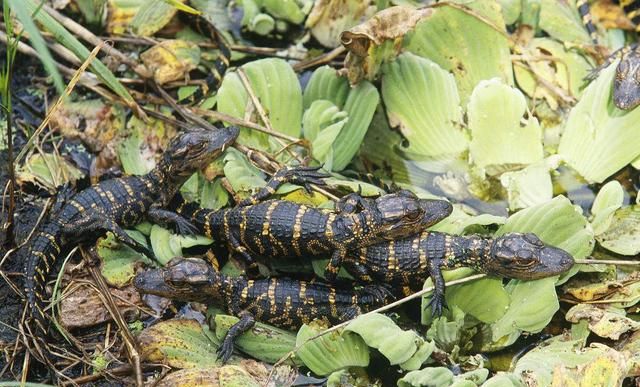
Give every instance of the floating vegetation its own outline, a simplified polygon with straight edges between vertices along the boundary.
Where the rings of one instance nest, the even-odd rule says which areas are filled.
[[[631,385],[640,374],[640,260],[640,108],[618,109],[613,93],[640,94],[640,88],[618,89],[622,80],[640,75],[620,70],[636,61],[633,14],[607,0],[589,1],[593,14],[581,15],[575,1],[454,0],[450,1],[260,0],[132,0],[56,2],[56,9],[30,1],[6,0],[0,29],[1,55],[15,47],[20,54],[1,69],[0,182],[4,191],[0,207],[1,294],[10,301],[13,289],[24,289],[28,306],[24,319],[11,302],[2,308],[4,325],[16,328],[0,338],[8,345],[2,378],[39,382],[45,379],[38,361],[60,382],[174,386],[209,385],[309,385],[490,386]],[[442,200],[448,210],[433,224],[434,213],[423,213],[430,200]],[[575,261],[554,262],[546,247],[560,248]],[[105,38],[114,42],[93,60],[89,52]],[[512,232],[511,247],[489,244]],[[425,273],[418,283],[399,283],[404,269],[407,279]],[[44,335],[57,327],[69,343]],[[582,20],[593,20],[596,35],[590,35]],[[197,163],[213,152],[220,156],[203,166]],[[204,29],[189,23],[191,19],[210,24]],[[564,269],[551,272],[544,259]],[[51,309],[64,313],[49,323]],[[487,261],[500,262],[501,270],[492,270]],[[167,145],[182,134],[185,143]],[[49,365],[41,355],[56,353]],[[484,275],[473,271],[485,261]],[[67,262],[60,273],[55,260]],[[85,61],[86,71],[73,73]]]

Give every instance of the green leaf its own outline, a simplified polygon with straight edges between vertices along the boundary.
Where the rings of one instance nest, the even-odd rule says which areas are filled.
[[[40,2],[36,3],[32,0],[7,0],[9,6],[24,27],[34,48],[38,53],[43,64],[48,74],[52,76],[54,84],[60,94],[65,88],[63,79],[55,64],[55,63],[39,30],[33,21],[36,19],[41,22],[42,17],[41,14],[45,13],[40,7]]]
[[[479,82],[497,77],[509,85],[513,85],[513,76],[508,37],[505,31],[499,3],[485,1],[465,1],[465,5],[475,7],[485,19],[481,19],[475,12],[467,12],[452,5],[445,5],[434,9],[434,15],[417,25],[414,33],[409,33],[405,39],[405,47],[409,51],[431,60],[447,71],[451,71],[455,77],[462,102],[465,106],[472,91]],[[436,93],[438,97],[427,100],[428,104],[436,102],[443,96]],[[421,99],[410,99],[411,104],[418,103]],[[490,24],[486,19],[493,20],[494,25]]]
[[[149,128],[147,123],[134,117],[128,122],[127,136],[118,144],[116,151],[121,164],[125,172],[130,175],[143,175],[151,171],[155,165],[155,161],[150,153],[143,154],[143,149],[147,148],[144,133],[150,130],[154,130],[158,127]]]
[[[519,330],[533,333],[541,331],[550,321],[554,313],[560,308],[555,290],[555,284],[556,278],[551,277],[533,281],[511,280],[506,287],[507,292],[510,294],[511,302],[506,312],[503,317],[492,325],[493,339],[494,341]]]
[[[445,155],[456,155],[466,150],[468,142],[467,136],[462,129],[462,114],[459,105],[459,97],[453,76],[431,61],[406,52],[399,56],[396,61],[386,66],[382,80],[382,94],[389,118],[393,126],[399,126],[402,133],[409,140],[409,146],[403,150],[413,158],[432,158]]]
[[[314,101],[321,100],[326,100],[330,101],[340,109],[343,109],[350,89],[347,79],[339,76],[336,70],[328,66],[322,66],[314,71],[304,91],[303,100],[303,105],[305,110],[309,108]]]
[[[41,10],[34,17],[37,22],[43,25],[45,29],[52,33],[55,39],[64,46],[71,51],[82,61],[86,60],[90,56],[90,51],[72,34],[47,13]],[[89,66],[104,83],[119,96],[131,107],[136,103],[126,89],[100,60],[93,60]],[[20,9],[26,9],[31,14],[35,13],[38,7],[40,2],[35,0],[22,0],[20,4]],[[10,0],[11,4],[16,3],[20,0]],[[40,52],[46,58],[47,54]]]
[[[447,288],[446,296],[447,304],[456,306],[466,313],[485,323],[491,323],[496,321],[504,315],[510,302],[509,294],[505,290],[502,284],[502,280],[495,278],[483,278],[469,283],[453,286]]]
[[[541,204],[551,200],[553,195],[553,188],[548,166],[543,162],[532,164],[519,171],[503,173],[500,177],[501,184],[507,189],[510,210],[515,210]]]
[[[332,170],[340,171],[345,168],[359,149],[372,119],[379,101],[379,95],[377,89],[369,82],[361,82],[350,90],[347,80],[338,76],[336,71],[325,66],[315,71],[304,93],[305,116],[303,122],[305,137],[313,142],[314,157],[319,161],[331,166]],[[324,127],[327,132],[322,137],[318,137],[318,131]]]
[[[109,284],[118,287],[122,287],[127,285],[135,275],[135,271],[136,263],[141,261],[147,264],[153,263],[149,258],[142,254],[135,251],[129,246],[119,243],[111,233],[108,233],[106,238],[101,239],[97,246],[97,253],[102,262],[101,267],[101,273]],[[147,241],[143,234],[138,231],[132,230],[126,230],[127,234],[143,245],[147,247]]]
[[[593,220],[591,222],[595,235],[601,234],[609,228],[613,220],[615,212],[622,207],[624,200],[624,191],[620,183],[613,179],[602,187],[595,198],[591,208],[591,212],[593,216]]]
[[[486,381],[486,382],[482,384],[482,387],[525,387],[524,383],[523,383],[519,377],[511,373],[499,372],[494,376]]]
[[[598,78],[588,86],[581,99],[571,111],[567,120],[558,151],[566,162],[590,182],[601,182],[626,165],[630,163],[640,155],[640,149],[637,145],[637,140],[640,136],[640,126],[636,124],[640,119],[640,109],[637,108],[627,112],[616,108],[611,101],[612,86],[618,59],[601,72]]]
[[[305,137],[312,142],[312,152],[315,160],[319,161],[323,168],[330,171],[333,165],[334,151],[334,144],[338,135],[348,121],[347,113],[342,111],[330,101],[324,100],[316,100],[305,112],[303,118],[303,129]]]
[[[550,245],[563,249],[569,253],[576,259],[582,259],[592,252],[594,245],[594,239],[593,232],[582,214],[580,209],[573,206],[569,200],[563,196],[558,196],[549,202],[522,210],[508,218],[507,222],[496,232],[496,237],[509,232],[530,232],[536,234],[541,240]]]
[[[503,16],[505,20],[505,24],[508,25],[515,23],[518,19],[522,10],[522,2],[519,0],[498,0],[499,5],[500,4]]]
[[[384,356],[388,359],[391,365],[404,363],[411,359],[418,349],[424,344],[424,340],[413,331],[404,331],[397,326],[391,319],[381,314],[374,313],[369,315],[358,317],[348,325],[344,330],[354,332],[363,338],[365,343],[369,346],[375,348]]]
[[[408,373],[398,381],[398,387],[448,387],[453,383],[454,379],[453,373],[445,367],[430,367],[419,371],[413,371]]]
[[[348,114],[349,119],[339,133],[334,143],[333,170],[340,171],[344,169],[349,163],[357,152],[365,136],[379,102],[379,94],[376,88],[369,82],[363,81],[350,90],[349,94],[345,103],[344,109]]]
[[[339,333],[335,332],[330,333],[313,340],[305,343],[308,339],[315,336],[324,329],[314,326],[305,324],[299,329],[296,340],[296,346],[302,346],[297,353],[297,355],[311,371],[318,375],[328,375],[335,371],[349,367],[365,367],[369,365],[369,350],[367,346],[358,335],[348,332]],[[327,356],[328,352],[332,356]]]
[[[219,343],[211,340],[210,335],[205,334],[202,326],[196,320],[182,319],[173,319],[160,322],[144,330],[137,338],[141,352],[140,354],[143,360],[165,364],[172,367],[180,368],[213,367],[221,365],[216,353]]]
[[[470,155],[475,165],[484,168],[490,166],[494,167],[506,164],[526,165],[539,161],[543,158],[542,137],[542,132],[536,118],[530,116],[526,121],[523,116],[527,110],[527,104],[524,96],[520,91],[505,84],[499,80],[494,79],[487,81],[481,81],[471,95],[468,110],[468,119],[471,132]]]
[[[233,189],[237,193],[243,193],[246,195],[250,194],[253,190],[262,187],[266,184],[266,180],[263,178],[264,174],[250,163],[242,153],[234,149],[229,149],[224,158],[224,174]]]
[[[265,111],[274,130],[293,137],[300,137],[301,131],[302,107],[302,95],[300,85],[296,75],[291,67],[286,61],[279,59],[262,59],[247,63],[241,67],[246,73],[252,88]],[[237,73],[227,73],[218,92],[218,111],[239,118],[244,118],[248,107],[252,107],[249,97]],[[250,131],[243,127],[238,141],[243,144],[257,147],[264,150],[278,151],[282,146],[274,143],[270,148],[270,140],[267,134]]]
[[[640,253],[640,206],[636,205],[618,209],[614,214],[609,227],[603,232],[596,236],[596,238],[601,246],[608,250],[624,255],[632,256]]]
[[[235,347],[254,358],[271,364],[275,363],[293,350],[296,344],[296,336],[291,332],[276,328],[266,324],[257,322],[252,328],[238,337],[234,342]],[[240,318],[221,314],[217,314],[214,319],[215,327],[215,334],[221,343],[231,326],[238,322]],[[294,357],[293,360],[298,365],[302,365],[301,359]]]
[[[182,236],[171,233],[169,230],[158,225],[153,225],[151,229],[150,237],[152,249],[158,261],[163,265],[170,261],[173,257],[183,256],[182,249],[200,245],[210,245],[213,241],[205,236]]]
[[[591,39],[583,24],[581,19],[573,2],[568,2],[553,0],[540,0],[541,4],[540,19],[539,26],[552,37],[562,42],[588,45],[592,44]]]

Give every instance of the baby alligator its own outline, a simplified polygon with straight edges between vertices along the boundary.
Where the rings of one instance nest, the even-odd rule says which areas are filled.
[[[616,107],[623,110],[630,110],[640,105],[640,55],[638,43],[634,43],[623,47],[615,51],[599,66],[592,71],[585,79],[589,81],[595,80],[600,72],[607,67],[617,59],[621,59],[616,68],[616,72],[613,84],[613,101]],[[636,31],[640,31],[640,0],[623,0],[613,2],[620,5],[625,13],[635,26]],[[596,30],[592,22],[588,0],[578,0],[576,3],[578,10],[594,44],[598,44]]]
[[[358,315],[384,305],[391,301],[391,295],[385,287],[377,285],[368,285],[356,290],[352,287],[335,287],[324,283],[300,281],[286,278],[276,278],[257,280],[250,280],[244,277],[228,277],[215,270],[202,259],[194,258],[179,259],[175,257],[165,268],[146,271],[138,274],[134,281],[135,287],[141,292],[181,301],[196,301],[219,305],[225,307],[229,313],[240,317],[240,321],[232,326],[227,333],[219,350],[219,358],[226,362],[232,354],[234,339],[254,326],[256,320],[288,329],[296,329],[316,318],[326,318],[332,325],[352,319]]]
[[[339,267],[348,250],[354,250],[361,247],[414,234],[448,216],[452,209],[451,204],[445,201],[420,199],[408,190],[381,196],[376,199],[363,199],[357,194],[347,195],[346,200],[338,205],[337,211],[316,208],[284,200],[273,200],[257,203],[273,193],[279,185],[286,181],[306,185],[311,182],[318,184],[324,175],[317,172],[317,167],[280,170],[269,183],[254,196],[240,203],[237,207],[214,211],[200,208],[196,203],[179,203],[176,212],[188,219],[205,235],[217,241],[226,242],[232,251],[243,258],[248,270],[255,270],[254,257],[267,258],[287,258],[321,256],[330,256],[331,260],[324,271],[328,281],[335,279]]]
[[[394,288],[403,286],[415,291],[430,275],[435,287],[431,302],[433,316],[440,315],[443,307],[445,286],[441,270],[462,267],[469,267],[480,272],[504,277],[529,280],[542,278],[560,274],[568,270],[574,263],[572,256],[563,250],[555,247],[545,245],[537,236],[531,233],[512,233],[494,238],[484,237],[476,235],[464,236],[456,236],[438,232],[423,231],[412,237],[372,245],[358,249],[356,253],[348,253],[342,265],[357,279],[364,282],[376,281],[391,284]]]
[[[92,241],[105,232],[110,231],[123,243],[153,258],[153,253],[146,247],[133,240],[122,228],[135,225],[146,218],[153,222],[170,225],[182,234],[194,232],[193,226],[185,219],[172,212],[162,209],[171,199],[187,178],[219,156],[238,137],[239,131],[235,126],[214,131],[194,130],[183,132],[173,139],[156,167],[146,175],[111,179],[88,188],[66,200],[59,197],[48,221],[25,247],[27,254],[25,270],[25,289],[29,315],[27,320],[36,324],[40,332],[33,332],[35,337],[42,337],[48,331],[44,306],[46,297],[45,292],[45,285],[48,274],[52,271],[63,246],[68,244]]]

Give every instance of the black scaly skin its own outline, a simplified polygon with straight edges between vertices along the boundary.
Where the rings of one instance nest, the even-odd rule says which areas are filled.
[[[365,282],[381,282],[410,291],[420,289],[427,278],[431,277],[435,288],[431,302],[432,314],[439,317],[445,304],[444,299],[445,286],[441,270],[462,267],[469,267],[480,272],[503,277],[528,280],[553,276],[567,271],[574,263],[572,256],[561,249],[546,245],[533,233],[510,233],[494,238],[485,237],[477,235],[458,236],[437,232],[423,231],[415,236],[377,244],[361,248],[354,253],[348,253],[342,264],[357,280]]]
[[[360,314],[380,307],[390,302],[393,298],[385,287],[377,285],[369,285],[356,289],[352,286],[346,287],[338,287],[323,283],[301,281],[285,278],[274,278],[258,280],[251,280],[244,277],[228,277],[215,270],[203,260],[198,258],[174,258],[165,268],[146,271],[138,274],[134,281],[135,287],[141,292],[181,301],[193,301],[204,302],[224,307],[228,313],[240,317],[240,321],[231,327],[224,339],[219,351],[219,356],[225,363],[232,354],[234,339],[248,330],[258,321],[287,329],[295,329],[315,319],[325,318],[330,324],[336,324],[352,319]]]
[[[429,200],[419,199],[409,191],[401,191],[374,199],[365,199],[356,194],[348,195],[343,203],[339,203],[337,211],[316,208],[284,200],[260,201],[273,194],[280,183],[291,182],[306,185],[310,183],[319,184],[325,175],[318,173],[316,167],[280,170],[267,185],[251,198],[243,201],[236,207],[215,211],[204,209],[193,203],[177,203],[176,212],[188,219],[206,236],[229,245],[231,251],[242,258],[247,266],[247,271],[255,271],[255,258],[260,258],[267,263],[270,258],[288,258],[321,256],[332,257],[324,273],[329,281],[335,280],[338,269],[347,251],[371,244],[406,236],[416,233],[448,216],[452,209],[450,203],[440,200]]]
[[[620,5],[626,15],[631,21],[634,24],[636,32],[640,32],[640,0],[613,0],[613,3]]]
[[[225,73],[230,64],[231,52],[230,46],[226,39],[218,29],[209,21],[202,16],[193,15],[185,12],[180,12],[180,18],[188,25],[198,33],[215,41],[218,47],[219,53],[209,71],[205,80],[206,86],[199,87],[188,99],[192,102],[198,102],[209,95],[212,91],[217,90],[222,82]]]
[[[235,126],[214,131],[192,130],[181,133],[172,140],[157,166],[149,174],[107,180],[84,190],[67,199],[60,195],[49,219],[24,248],[26,253],[25,276],[25,289],[28,312],[26,329],[31,330],[31,323],[35,324],[37,331],[31,331],[32,335],[42,340],[35,345],[46,345],[43,340],[49,330],[45,311],[46,297],[45,285],[48,275],[54,271],[57,259],[65,245],[94,241],[108,230],[114,233],[118,240],[153,258],[153,254],[149,249],[135,241],[124,232],[123,227],[133,226],[145,219],[171,226],[183,234],[193,233],[195,229],[187,220],[170,211],[162,210],[175,194],[184,181],[196,171],[204,167],[216,158],[237,138],[239,131]],[[47,348],[39,348],[41,353]]]
[[[594,27],[592,18],[588,1],[588,0],[576,0],[576,6],[582,20],[582,22],[588,32],[593,44],[597,45],[598,43],[597,36],[597,32],[595,26]]]

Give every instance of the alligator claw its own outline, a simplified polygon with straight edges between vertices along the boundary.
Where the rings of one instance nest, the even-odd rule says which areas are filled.
[[[175,232],[180,235],[185,236],[192,236],[198,233],[198,228],[188,220],[181,218],[175,220],[172,225]]]
[[[428,305],[431,307],[431,312],[432,318],[434,318],[442,316],[443,309],[448,308],[446,301],[443,294],[434,291],[434,293],[431,300]]]
[[[225,339],[217,350],[217,359],[221,360],[223,364],[227,363],[231,357],[233,353],[234,348],[233,341],[228,339],[226,336]]]
[[[317,167],[299,167],[288,169],[283,173],[287,181],[294,184],[302,185],[307,192],[311,192],[311,184],[319,185],[323,185],[327,184],[321,179],[323,179],[331,176],[330,175],[319,171],[323,166],[319,166]]]

